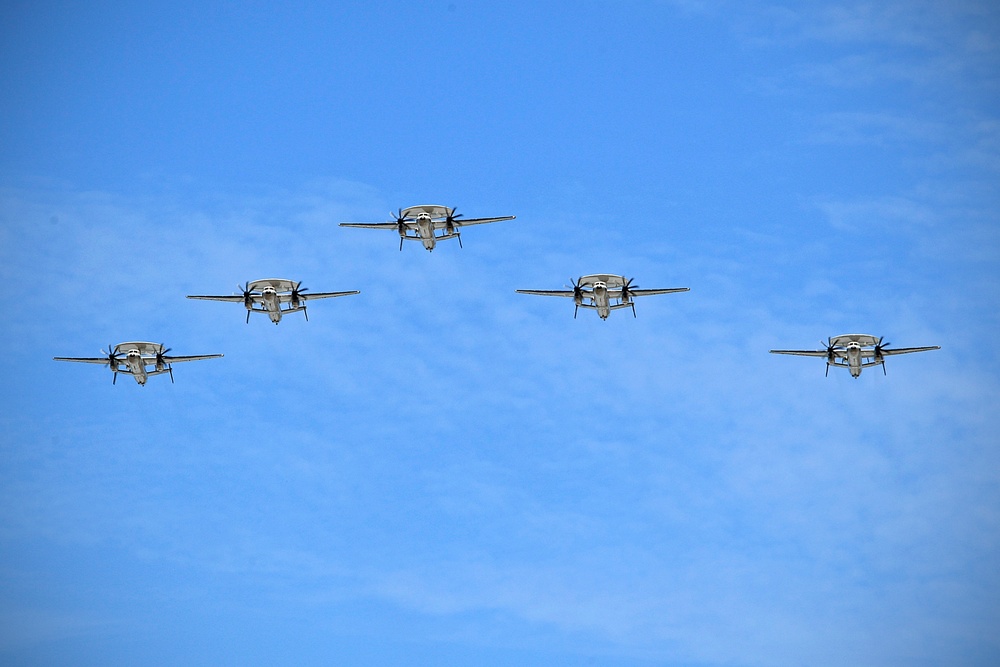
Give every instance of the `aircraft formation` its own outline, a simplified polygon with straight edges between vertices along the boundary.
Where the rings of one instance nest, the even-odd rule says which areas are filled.
[[[461,227],[516,219],[514,215],[466,219],[453,208],[437,205],[419,205],[400,209],[389,215],[394,219],[386,222],[342,222],[340,226],[353,228],[395,230],[400,238],[399,251],[407,240],[421,242],[426,250],[433,251],[439,241],[456,239],[462,248]],[[267,278],[244,282],[233,295],[187,295],[189,299],[242,303],[247,312],[246,324],[253,313],[266,314],[276,326],[286,314],[301,312],[308,322],[306,302],[314,300],[360,294],[359,290],[311,293],[298,281],[280,278]],[[629,308],[636,317],[634,298],[689,291],[688,287],[641,289],[622,274],[588,274],[574,280],[563,289],[517,289],[516,293],[573,298],[575,319],[580,308],[595,310],[602,320],[606,320],[613,310]],[[222,354],[172,356],[162,343],[142,342],[123,342],[102,351],[102,357],[54,357],[54,360],[106,365],[111,371],[114,385],[119,374],[131,375],[139,385],[144,386],[151,375],[168,374],[173,382],[172,363],[221,358]],[[852,377],[858,378],[864,368],[881,365],[885,374],[885,357],[941,349],[935,346],[890,349],[882,338],[866,334],[843,334],[829,337],[822,350],[770,350],[771,353],[826,358],[826,375],[831,367],[848,369]]]

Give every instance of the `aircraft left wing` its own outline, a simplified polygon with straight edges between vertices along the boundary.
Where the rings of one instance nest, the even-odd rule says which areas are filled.
[[[880,353],[884,356],[917,352],[927,351],[940,349],[940,346],[928,346],[924,347],[904,348],[888,349],[882,348]]]
[[[630,296],[645,296],[663,294],[683,292],[690,291],[690,288],[683,288],[650,289],[629,289],[628,292]]]
[[[483,218],[463,219],[455,219],[454,223],[456,227],[461,227],[489,223],[493,222],[511,220],[516,218],[516,216],[504,216],[500,217]]]
[[[574,290],[527,290],[517,289],[516,293],[526,294],[541,295],[565,297],[574,297]]]
[[[803,350],[770,350],[770,353],[791,355],[815,357],[828,357],[828,352],[824,350],[817,351]]]
[[[55,357],[52,359],[59,361],[81,362],[84,363],[101,364],[105,365],[109,364],[109,357],[105,356],[106,357],[94,358],[77,358]]]
[[[171,356],[164,356],[163,361],[169,364],[207,359],[220,358],[224,356],[223,354],[210,354],[208,355]]]
[[[392,229],[394,230],[398,228],[397,222],[362,223],[345,222],[338,225],[344,227],[377,229]]]
[[[210,300],[230,302],[244,302],[244,297],[241,295],[217,296],[211,295],[189,295],[185,298],[203,300]]]

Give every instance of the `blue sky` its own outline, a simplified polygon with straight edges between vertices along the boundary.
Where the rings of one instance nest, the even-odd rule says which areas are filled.
[[[737,666],[995,664],[1000,660],[1000,417],[1000,316],[1000,12],[988,2],[695,2],[238,4],[5,3],[0,16],[0,271],[7,297],[0,363],[0,661],[7,664],[456,664]],[[431,255],[414,243],[398,253],[395,234],[337,228],[342,220],[386,220],[388,211],[422,202],[456,206],[468,216],[517,215],[517,220],[467,230],[464,250],[445,242]],[[315,303],[308,323],[292,316],[276,327],[229,304],[186,301],[185,293],[229,293],[246,280],[273,276],[301,280],[314,291],[361,289],[359,296]],[[162,341],[179,354],[226,353],[222,360],[177,366],[176,380],[112,386],[106,369],[50,362],[132,339]],[[692,292],[640,300],[637,315],[573,316],[571,302],[515,295],[515,288],[558,288],[583,273],[623,272],[643,287],[689,286]],[[896,346],[942,345],[939,352],[890,359],[887,373],[823,374],[822,361],[768,355],[772,347],[807,347],[845,331],[883,335]]]

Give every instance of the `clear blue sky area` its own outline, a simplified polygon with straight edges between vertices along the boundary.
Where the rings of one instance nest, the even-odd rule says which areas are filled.
[[[4,2],[0,10],[0,345],[0,665],[645,665],[723,667],[1000,665],[1000,11],[994,2],[454,2],[408,3]],[[388,221],[390,211],[417,204],[453,205],[468,217],[516,215],[517,220],[472,228],[430,253],[387,232],[339,228],[339,221]],[[691,287],[691,292],[639,299],[636,311],[573,317],[572,301],[517,295],[515,289],[558,289],[584,273],[624,273],[642,287]],[[361,290],[361,295],[319,302],[276,326],[236,304],[188,301],[185,294],[229,294],[248,279],[297,279],[314,291]],[[96,365],[54,363],[52,356],[90,356],[128,339],[163,342],[177,354],[226,353],[221,359],[181,365],[141,387]],[[770,348],[810,349],[837,333],[871,333],[899,346],[941,345],[942,350],[893,358],[855,379],[814,359],[768,355]]]

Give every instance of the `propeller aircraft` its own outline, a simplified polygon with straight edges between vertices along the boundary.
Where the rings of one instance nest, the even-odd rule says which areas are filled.
[[[105,357],[89,358],[76,358],[54,357],[54,360],[108,365],[113,373],[113,385],[119,373],[132,375],[138,384],[144,386],[150,376],[168,373],[173,384],[172,364],[176,363],[206,359],[221,358],[222,354],[182,356],[168,356],[169,348],[165,348],[162,344],[147,342],[125,342],[112,347],[108,345],[108,352],[101,350]],[[154,367],[150,371],[149,366]]]
[[[250,315],[255,312],[267,314],[275,325],[279,323],[284,314],[302,311],[307,322],[306,300],[329,298],[358,294],[358,290],[323,293],[303,294],[309,289],[301,287],[301,283],[285,279],[262,279],[248,282],[240,288],[241,293],[229,296],[191,295],[186,297],[190,299],[223,301],[228,302],[242,302],[247,311],[246,323],[249,323]],[[288,307],[282,308],[285,303]]]
[[[568,286],[566,290],[516,290],[517,293],[549,296],[570,297],[574,299],[575,306],[574,313],[576,319],[579,307],[595,309],[602,320],[606,320],[612,310],[631,307],[634,317],[635,313],[633,297],[654,295],[689,291],[689,288],[641,289],[632,284],[634,279],[612,274],[593,274],[584,276],[574,281],[572,287]]]
[[[438,241],[457,238],[462,248],[460,227],[515,219],[515,216],[463,219],[461,214],[456,213],[456,209],[438,205],[420,205],[397,210],[396,214],[390,213],[394,220],[390,222],[366,223],[343,222],[339,225],[343,227],[396,230],[400,237],[400,252],[405,240],[421,241],[428,251],[433,251]],[[442,230],[443,234],[436,234]]]
[[[888,356],[941,349],[939,346],[887,349],[888,343],[883,343],[883,337],[876,337],[866,334],[845,334],[828,338],[827,343],[820,342],[826,349],[816,351],[806,350],[770,350],[770,353],[826,358],[826,377],[830,367],[847,368],[853,378],[858,378],[864,368],[881,365],[886,376],[885,359]]]

